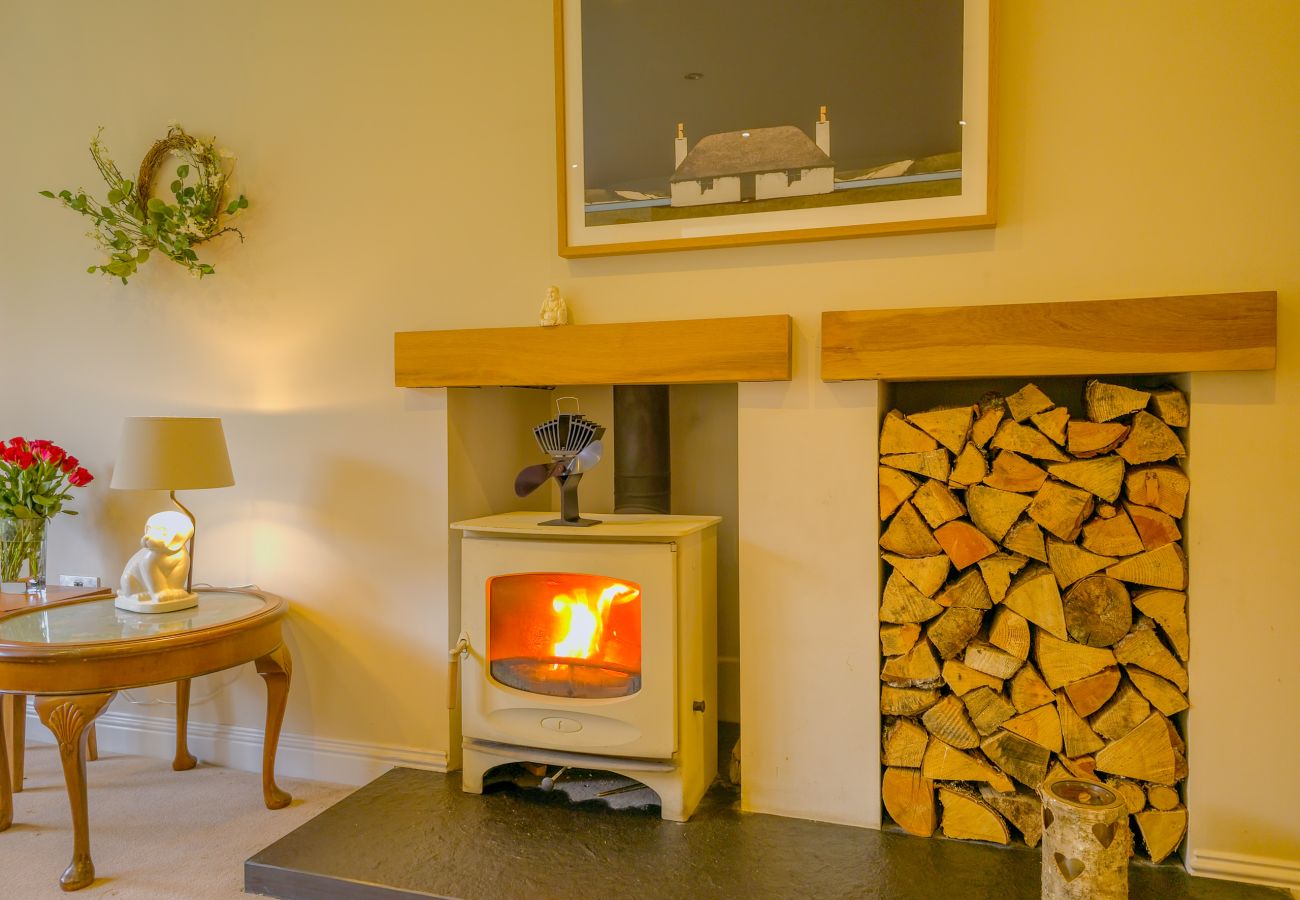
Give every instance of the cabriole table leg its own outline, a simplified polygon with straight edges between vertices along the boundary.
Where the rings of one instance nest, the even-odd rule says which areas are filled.
[[[94,866],[90,855],[86,776],[86,758],[88,730],[96,718],[102,714],[116,692],[103,693],[60,696],[37,696],[35,701],[36,711],[41,722],[52,731],[57,740],[70,802],[74,835],[74,844],[72,861],[61,877],[60,884],[64,891],[73,891],[87,886],[94,881]]]
[[[292,671],[292,661],[287,647],[282,644],[273,651],[255,661],[256,670],[266,683],[268,695],[263,757],[263,788],[265,804],[269,809],[285,808],[291,802],[292,796],[275,785],[274,774],[275,760]]]
[[[193,769],[197,763],[197,759],[188,751],[187,740],[187,730],[191,683],[191,679],[182,679],[176,682],[176,748],[175,757],[172,765],[175,771],[181,771]]]
[[[0,831],[8,829],[12,823],[12,811],[13,805],[7,746],[7,739],[3,716],[0,714]]]
[[[25,726],[27,699],[25,694],[9,695],[12,714],[12,790],[14,794],[22,791],[25,775]]]

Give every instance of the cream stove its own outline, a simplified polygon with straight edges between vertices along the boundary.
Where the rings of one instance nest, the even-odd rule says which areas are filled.
[[[461,640],[452,657],[460,662],[464,790],[480,794],[487,770],[514,761],[611,771],[644,783],[660,795],[663,819],[686,821],[716,774],[716,516],[601,515],[599,524],[579,530],[539,524],[553,516],[538,512],[516,512],[457,522],[451,526],[462,532]]]

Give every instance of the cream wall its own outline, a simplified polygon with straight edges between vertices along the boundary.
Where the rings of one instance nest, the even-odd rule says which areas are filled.
[[[1000,224],[996,230],[564,262],[555,253],[550,6],[541,0],[495,0],[466,4],[230,0],[211,23],[195,22],[163,3],[37,4],[0,0],[0,331],[8,361],[0,428],[62,440],[100,476],[54,533],[52,571],[116,573],[154,500],[107,491],[120,417],[131,414],[211,414],[225,417],[238,486],[190,496],[203,528],[199,578],[220,582],[254,581],[289,597],[296,681],[285,726],[306,769],[328,756],[440,764],[450,737],[442,702],[447,619],[448,415],[445,395],[392,389],[391,335],[395,330],[530,324],[547,283],[562,285],[580,322],[791,312],[798,332],[795,382],[739,390],[740,634],[747,801],[756,808],[864,823],[874,822],[875,659],[869,474],[876,410],[873,385],[823,387],[814,375],[819,312],[825,309],[1037,301],[1277,288],[1281,345],[1276,373],[1194,377],[1193,677],[1191,850],[1209,859],[1241,854],[1285,861],[1275,877],[1298,879],[1300,782],[1293,764],[1300,662],[1292,649],[1300,618],[1290,566],[1291,511],[1300,507],[1300,357],[1297,353],[1300,123],[1300,8],[1288,0],[1059,4],[1006,0],[997,30]],[[96,184],[84,146],[96,127],[127,170],[172,118],[234,150],[250,201],[246,245],[216,248],[217,277],[199,283],[156,260],[127,288],[83,273],[95,256],[80,221],[35,191]],[[193,714],[214,736],[256,734],[263,704],[255,677],[247,672]],[[798,496],[765,483],[778,467],[755,450],[758,436],[795,455],[808,481]],[[790,640],[824,632],[830,645],[790,654]],[[124,723],[168,712],[116,704]]]

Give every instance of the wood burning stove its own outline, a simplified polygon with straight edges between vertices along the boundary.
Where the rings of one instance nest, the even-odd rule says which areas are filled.
[[[451,526],[462,531],[461,643],[452,656],[464,659],[460,676],[465,791],[481,792],[485,772],[507,762],[529,762],[605,770],[643,781],[660,795],[663,818],[682,821],[688,818],[716,773],[716,535],[717,517],[606,515],[598,525],[578,531],[541,524],[546,513],[520,512],[463,521]]]

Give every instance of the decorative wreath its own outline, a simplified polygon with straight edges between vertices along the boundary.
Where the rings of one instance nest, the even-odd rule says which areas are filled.
[[[244,239],[240,229],[223,224],[223,218],[232,217],[248,207],[248,199],[242,194],[223,206],[225,190],[233,167],[233,156],[215,147],[215,140],[203,141],[189,135],[177,124],[171,125],[166,137],[154,143],[142,161],[136,183],[124,178],[100,141],[101,129],[90,142],[90,154],[109,189],[105,204],[86,194],[84,190],[40,193],[95,221],[89,236],[109,254],[109,262],[86,269],[119,278],[125,284],[155,250],[189,269],[198,278],[215,273],[214,266],[200,261],[194,247],[229,231]],[[173,156],[182,159],[169,186],[174,203],[154,195],[154,184],[163,163]]]

